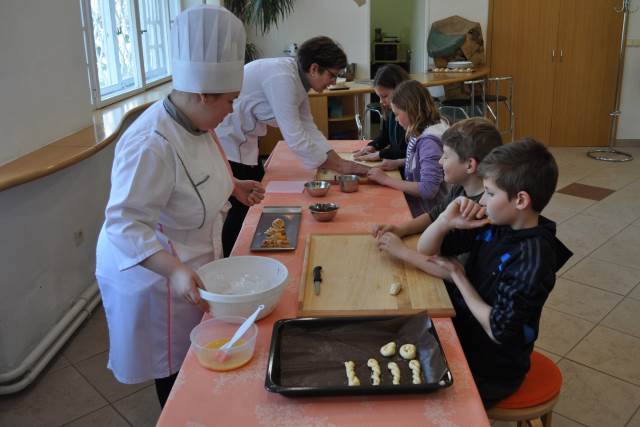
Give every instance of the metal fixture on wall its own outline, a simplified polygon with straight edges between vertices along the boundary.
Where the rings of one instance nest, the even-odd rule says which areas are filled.
[[[614,111],[609,114],[612,118],[611,123],[611,127],[609,139],[609,146],[605,148],[594,149],[587,152],[588,156],[597,160],[613,162],[625,162],[633,160],[633,156],[628,153],[620,151],[614,148],[615,143],[617,136],[617,129],[621,112],[620,107],[622,82],[627,35],[628,21],[630,10],[630,6],[631,0],[623,0],[622,8],[615,8],[617,13],[623,13],[622,35],[621,35],[617,78],[616,87],[616,94],[614,107]]]

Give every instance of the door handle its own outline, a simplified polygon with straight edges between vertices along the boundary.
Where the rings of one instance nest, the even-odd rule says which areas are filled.
[[[555,49],[552,49],[551,57],[551,61],[554,62],[555,56],[556,54]]]
[[[564,62],[563,61],[564,52],[563,49],[560,49],[560,62]]]

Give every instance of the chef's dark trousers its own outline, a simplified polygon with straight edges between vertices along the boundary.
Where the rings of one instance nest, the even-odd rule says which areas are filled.
[[[176,373],[165,378],[155,379],[155,386],[157,395],[161,408],[164,408],[166,402],[173,386],[177,377],[178,373]]]
[[[229,256],[241,229],[245,217],[248,211],[249,207],[243,204],[233,196],[228,199],[232,206],[227,215],[222,232],[223,251],[225,258]],[[261,181],[264,175],[264,169],[261,163],[252,166],[229,161],[233,175],[236,179],[243,180],[250,180]]]

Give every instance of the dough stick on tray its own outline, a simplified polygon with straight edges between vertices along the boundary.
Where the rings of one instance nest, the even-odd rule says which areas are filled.
[[[360,382],[358,378],[355,373],[355,363],[352,361],[348,361],[344,362],[348,383],[349,386],[359,386]]]
[[[412,383],[415,384],[420,384],[422,383],[421,372],[421,367],[419,361],[414,359],[409,362],[409,366],[412,371]]]
[[[395,386],[396,385],[400,384],[400,370],[398,365],[394,362],[389,362],[387,366],[392,375],[392,382]]]
[[[371,376],[372,385],[376,386],[380,385],[380,381],[381,369],[379,364],[376,359],[372,358],[371,358],[367,361],[367,365],[371,370],[372,371]]]

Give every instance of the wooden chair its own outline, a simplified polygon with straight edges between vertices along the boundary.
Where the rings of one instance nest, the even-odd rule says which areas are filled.
[[[560,371],[553,361],[539,353],[534,351],[531,356],[531,367],[522,385],[516,392],[487,411],[488,417],[494,420],[517,421],[517,427],[523,427],[539,425],[540,420],[544,427],[551,427],[552,411],[559,397],[563,379]]]

